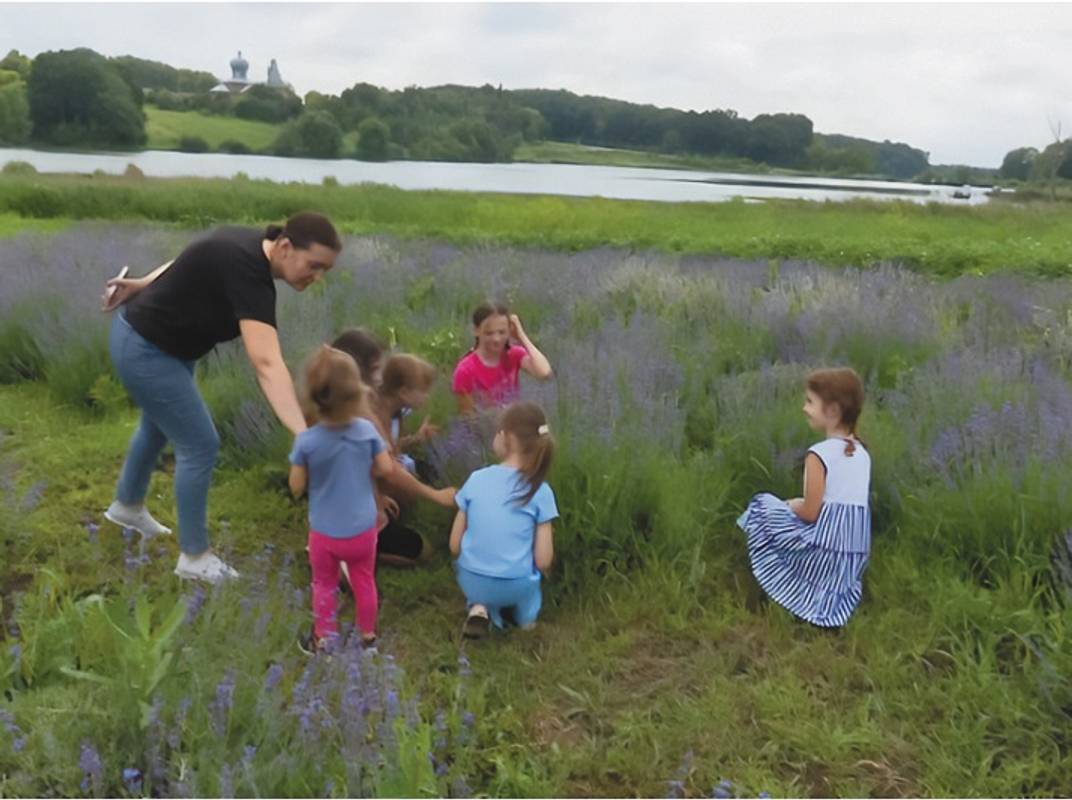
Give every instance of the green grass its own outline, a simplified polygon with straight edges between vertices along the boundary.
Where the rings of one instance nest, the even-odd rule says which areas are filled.
[[[513,160],[519,162],[573,164],[630,167],[644,167],[668,169],[691,169],[762,174],[804,174],[789,170],[774,168],[742,158],[677,155],[619,148],[610,148],[562,142],[543,141],[532,143],[523,143],[515,151]]]
[[[462,675],[458,634],[463,608],[445,548],[449,513],[424,508],[416,519],[434,551],[418,570],[380,569],[382,650],[404,671],[400,700],[415,703],[418,722],[395,730],[411,757],[390,781],[359,785],[345,770],[359,756],[336,740],[309,752],[295,732],[305,662],[292,641],[309,621],[308,573],[304,563],[305,506],[288,498],[284,482],[288,436],[274,423],[259,434],[242,405],[264,406],[238,343],[202,360],[197,374],[225,445],[208,502],[213,543],[245,573],[242,581],[213,593],[197,621],[177,633],[156,691],[163,727],[143,732],[137,685],[72,677],[142,674],[160,660],[135,637],[119,638],[102,624],[99,608],[132,627],[137,597],[151,604],[154,630],[185,592],[170,573],[177,549],[172,537],[146,543],[147,565],[124,569],[124,540],[105,524],[92,542],[84,529],[108,504],[137,416],[107,370],[102,319],[87,296],[119,248],[154,256],[186,238],[182,230],[92,225],[19,245],[45,286],[62,280],[53,315],[12,321],[41,342],[39,379],[0,387],[0,616],[19,625],[22,663],[13,668],[12,635],[0,633],[0,703],[28,736],[22,751],[0,725],[0,795],[78,795],[78,749],[85,740],[101,749],[109,771],[101,794],[122,794],[119,769],[151,762],[153,742],[167,741],[184,698],[194,709],[167,752],[168,775],[196,775],[190,794],[219,796],[224,765],[234,770],[237,795],[293,796],[344,795],[456,796],[455,774],[482,796],[664,796],[677,775],[687,796],[707,796],[721,778],[777,796],[1067,796],[1072,790],[1072,600],[1052,569],[1051,554],[1072,521],[1072,438],[1067,435],[1072,353],[1069,279],[967,279],[950,284],[896,271],[804,270],[601,251],[578,255],[371,239],[351,242],[327,279],[303,295],[280,292],[281,344],[292,365],[330,333],[359,321],[434,361],[441,374],[428,410],[441,422],[453,406],[445,377],[467,342],[467,311],[494,285],[512,304],[557,370],[547,401],[560,447],[550,478],[563,516],[556,526],[556,561],[538,627],[464,647],[473,675]],[[869,394],[861,432],[873,455],[874,540],[861,606],[843,631],[818,632],[765,600],[752,579],[736,517],[753,491],[799,492],[798,455],[813,438],[800,417],[801,378],[812,364],[849,362],[865,374]],[[166,457],[152,480],[148,503],[165,523],[174,524],[173,460]],[[654,405],[667,364],[685,373],[669,404],[684,430],[675,444]],[[212,724],[218,683],[229,671],[236,676],[236,707],[222,734]],[[939,475],[932,446],[944,431],[975,442]],[[428,777],[426,752],[450,756],[447,778]],[[318,660],[343,685],[359,684],[335,661]],[[275,694],[263,688],[269,663],[285,671]],[[0,358],[11,358],[24,343],[0,334]],[[458,738],[465,710],[476,715],[466,742]],[[258,747],[252,767],[240,767],[249,745]],[[1040,442],[1063,448],[1047,462]],[[996,423],[981,413],[1009,404]],[[439,727],[446,727],[452,744],[438,748]],[[605,402],[578,401],[584,391]]]
[[[149,220],[195,227],[227,222],[261,223],[278,220],[298,210],[317,209],[329,215],[345,232],[395,235],[406,238],[438,238],[460,243],[488,242],[569,250],[608,246],[679,253],[716,253],[747,258],[814,260],[825,264],[865,266],[894,261],[939,276],[1009,270],[1054,275],[1072,271],[1072,218],[1062,206],[996,204],[978,207],[922,206],[900,202],[831,202],[783,201],[752,204],[741,202],[676,204],[567,197],[503,195],[439,191],[412,192],[376,185],[329,187],[242,180],[146,179],[39,175],[32,177],[0,176],[0,213],[35,219]]]
[[[181,137],[200,137],[207,142],[211,150],[217,150],[221,142],[229,140],[242,142],[254,152],[266,152],[279,133],[281,125],[233,117],[210,115],[192,111],[183,112],[160,109],[149,104],[145,108],[146,117],[147,149],[176,150]]]

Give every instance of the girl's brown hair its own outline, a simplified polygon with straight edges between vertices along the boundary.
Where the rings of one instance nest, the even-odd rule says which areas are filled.
[[[493,316],[506,316],[509,320],[509,307],[504,303],[496,301],[494,302],[486,302],[477,307],[472,314],[472,322],[474,328],[479,328],[486,319]],[[474,338],[474,351],[479,345],[479,337]]]
[[[370,331],[364,328],[351,328],[344,331],[333,341],[331,346],[351,356],[357,364],[363,381],[369,386],[373,386],[373,378],[372,374],[374,363],[382,358],[385,348],[382,342]]]
[[[404,389],[409,388],[424,390],[430,389],[438,376],[434,366],[421,358],[408,354],[394,354],[389,357],[384,365],[382,383],[379,392],[382,396],[392,396]]]
[[[519,402],[511,405],[503,411],[499,421],[499,429],[514,436],[519,446],[522,464],[521,473],[522,481],[521,494],[518,499],[519,505],[524,505],[530,501],[544,481],[551,465],[555,447],[555,442],[551,435],[544,412],[537,404],[529,402]]]
[[[357,416],[368,416],[366,407],[369,389],[362,381],[358,368],[351,356],[327,345],[323,345],[310,356],[305,367],[303,401],[307,416],[312,412],[313,419],[332,424],[342,424]]]
[[[860,440],[856,433],[856,428],[864,403],[864,387],[857,373],[852,368],[832,368],[816,370],[810,373],[806,380],[806,388],[812,392],[826,405],[836,402],[841,414],[841,424],[848,427],[850,435]],[[851,456],[855,451],[854,439],[847,439],[845,454]]]
[[[342,243],[334,226],[326,216],[312,212],[302,212],[293,215],[287,219],[284,225],[272,224],[266,227],[265,238],[274,241],[282,237],[288,238],[296,249],[309,249],[312,244],[320,244],[329,248],[338,253],[342,248]]]

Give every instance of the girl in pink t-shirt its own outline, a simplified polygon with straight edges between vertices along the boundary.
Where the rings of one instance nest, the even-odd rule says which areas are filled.
[[[452,389],[458,399],[458,406],[460,414],[469,414],[477,408],[490,408],[504,406],[517,399],[519,391],[519,372],[523,370],[539,380],[547,380],[552,374],[551,364],[528,338],[517,315],[510,313],[507,305],[485,303],[475,310],[472,317],[474,329],[475,345],[458,363],[453,374]],[[511,340],[518,340],[519,345],[511,344]]]

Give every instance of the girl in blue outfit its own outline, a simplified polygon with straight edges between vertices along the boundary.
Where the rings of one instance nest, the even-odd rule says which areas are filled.
[[[553,558],[552,520],[559,517],[553,492],[544,480],[552,461],[554,444],[543,410],[531,402],[514,403],[503,412],[492,446],[502,463],[474,471],[456,495],[458,510],[450,535],[450,551],[457,558],[456,574],[469,608],[464,633],[467,638],[481,638],[491,624],[503,628],[502,609],[512,608],[514,620],[522,629],[534,625],[541,607],[540,574],[549,571]]]
[[[748,549],[754,576],[768,595],[795,615],[817,626],[829,628],[844,626],[862,597],[861,580],[869,559],[871,531],[869,496],[871,458],[855,431],[864,400],[863,385],[854,370],[845,368],[818,370],[807,377],[804,412],[812,429],[824,432],[827,438],[809,448],[804,464],[804,497],[784,501],[768,493],[757,494],[736,523],[747,533]]]

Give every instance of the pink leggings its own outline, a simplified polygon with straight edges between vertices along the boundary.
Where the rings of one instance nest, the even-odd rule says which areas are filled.
[[[378,610],[378,598],[374,574],[378,534],[378,530],[376,526],[349,539],[338,539],[310,530],[308,540],[312,579],[312,598],[315,622],[314,629],[317,639],[337,632],[336,620],[337,612],[336,594],[340,575],[340,562],[346,562],[354,595],[357,625],[364,635],[375,635]]]

